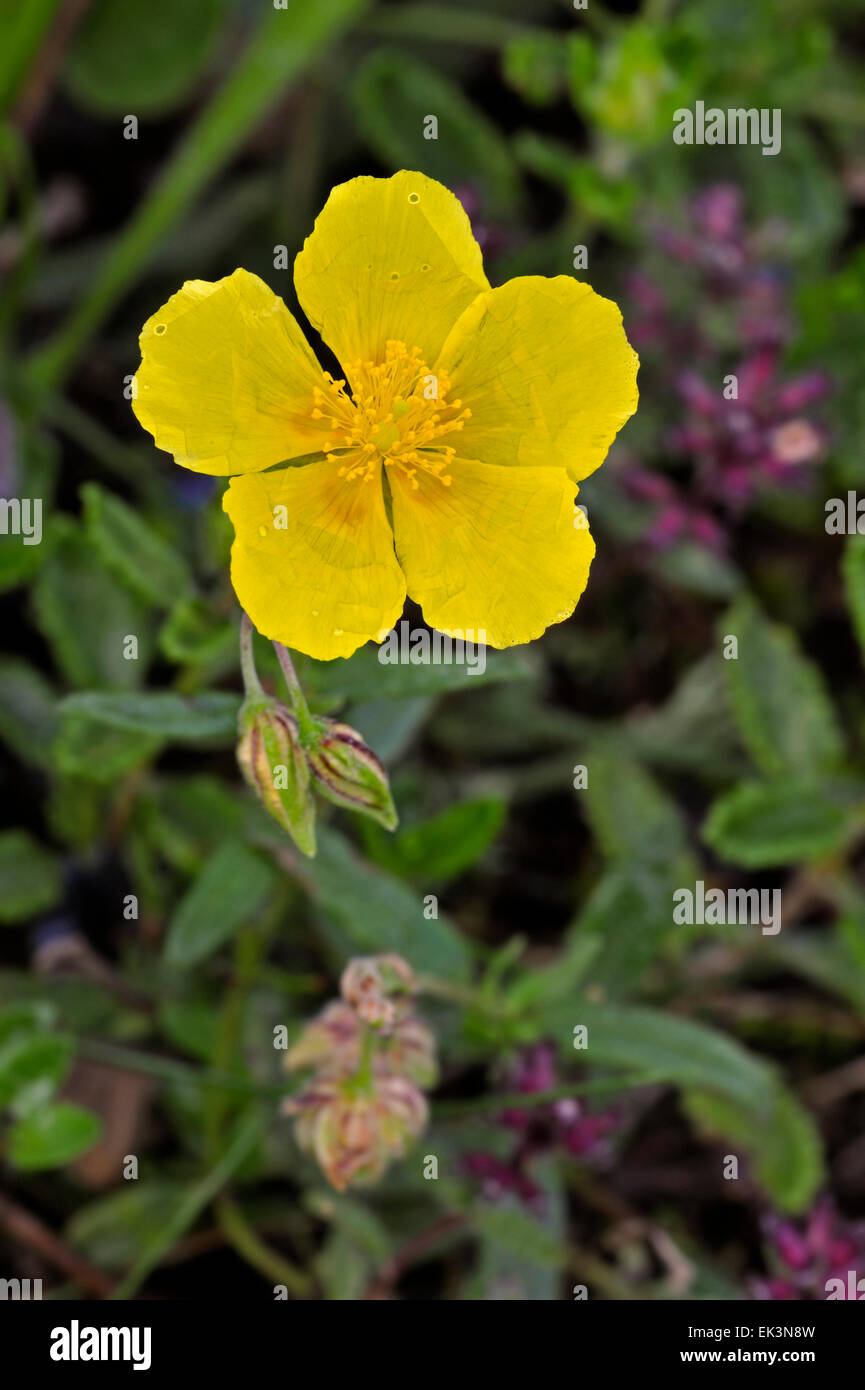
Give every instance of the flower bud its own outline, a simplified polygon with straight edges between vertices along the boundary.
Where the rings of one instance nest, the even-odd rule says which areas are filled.
[[[325,1006],[317,1017],[305,1025],[295,1043],[285,1054],[284,1067],[289,1071],[313,1068],[321,1075],[350,1075],[358,1067],[361,1051],[361,1023],[355,1010],[344,1001],[334,1001]]]
[[[388,830],[394,830],[396,823],[396,809],[392,800],[386,771],[371,748],[366,746],[356,729],[329,719],[318,720],[319,733],[315,743],[307,749],[306,754],[318,791],[338,806],[345,806],[377,821]]]
[[[413,1016],[397,1023],[390,1034],[381,1040],[380,1047],[374,1061],[374,1067],[377,1073],[386,1072],[403,1076],[417,1085],[426,1088],[434,1085],[438,1076],[434,1033],[419,1019]]]
[[[314,744],[307,749],[308,762],[319,792],[334,803],[369,816],[390,830],[396,828],[397,816],[391,795],[386,771],[380,761],[355,730],[344,724],[322,718],[319,722],[320,734]]]
[[[344,998],[367,1024],[387,1030],[400,1018],[405,1017],[409,1010],[412,996],[416,989],[415,977],[407,962],[393,952],[372,957],[354,958],[343,972],[340,982],[340,990]]]
[[[304,854],[313,857],[316,851],[314,803],[310,786],[310,771],[300,744],[297,722],[287,707],[275,700],[256,698],[245,702],[240,711],[237,756],[244,777],[268,812],[281,824]]]
[[[314,1155],[333,1187],[340,1191],[352,1184],[375,1183],[392,1159],[404,1154],[410,1142],[422,1131],[427,1119],[427,1104],[421,1091],[407,1079],[397,1076],[379,1076],[371,1090],[358,1094],[353,1091],[351,1083],[323,1080],[312,1084],[307,1091],[284,1102],[284,1111],[297,1117],[296,1134],[301,1147]]]

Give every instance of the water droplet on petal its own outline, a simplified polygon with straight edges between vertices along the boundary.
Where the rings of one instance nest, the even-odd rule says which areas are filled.
[[[411,192],[408,196],[409,203],[413,204],[417,204],[420,200],[420,195],[416,192]]]
[[[157,324],[154,331],[158,335],[163,335],[166,331],[167,325],[163,324]]]
[[[397,271],[393,271],[390,275],[391,281],[395,281],[399,279],[399,274]]]

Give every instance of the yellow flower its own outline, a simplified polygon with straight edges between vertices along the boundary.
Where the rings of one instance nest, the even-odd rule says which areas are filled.
[[[219,282],[189,281],[144,325],[134,408],[139,421],[181,466],[233,479],[222,502],[235,527],[231,577],[240,602],[261,634],[322,660],[349,655],[369,639],[381,640],[398,619],[408,591],[431,626],[455,637],[473,633],[497,648],[529,641],[571,613],[586,583],[595,544],[574,505],[577,482],[599,467],[617,431],[637,408],[636,357],[626,339],[617,307],[571,276],[518,278],[492,289],[464,210],[448,189],[419,173],[401,171],[389,179],[357,178],[334,189],[295,263],[294,283],[303,312],[342,365],[344,381],[323,371],[294,317],[260,278],[241,269]]]

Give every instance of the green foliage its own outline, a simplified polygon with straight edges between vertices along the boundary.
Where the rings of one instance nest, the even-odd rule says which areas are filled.
[[[12,658],[0,659],[0,736],[17,757],[28,763],[43,766],[49,762],[49,752],[57,727],[54,693],[48,681],[34,668],[26,662]]]
[[[204,960],[233,936],[244,923],[254,923],[276,882],[276,874],[264,859],[235,842],[227,842],[213,853],[179,904],[168,928],[164,958],[169,966],[188,969]]]
[[[66,1235],[72,1247],[101,1268],[118,1271],[128,1267],[139,1254],[154,1230],[161,1228],[176,1208],[183,1186],[175,1180],[154,1179],[131,1182],[120,1190],[101,1196],[79,1208],[67,1224]]]
[[[472,1223],[479,1234],[506,1253],[516,1256],[521,1260],[547,1268],[560,1268],[564,1260],[564,1252],[559,1242],[544,1228],[542,1224],[523,1209],[516,1206],[499,1206],[479,1204],[473,1208]]]
[[[505,804],[494,797],[455,803],[436,815],[416,824],[405,826],[390,836],[369,821],[362,821],[362,835],[367,852],[372,860],[391,872],[410,879],[415,878],[423,882],[454,878],[478,861],[496,837],[504,820]]]
[[[69,1103],[54,1103],[40,1106],[14,1122],[8,1131],[7,1140],[10,1163],[20,1170],[29,1171],[57,1168],[69,1163],[88,1151],[99,1139],[102,1125],[93,1113],[77,1105]]]
[[[514,208],[518,195],[517,174],[508,146],[480,109],[469,102],[457,86],[434,69],[399,52],[380,48],[360,65],[350,90],[356,115],[368,143],[379,158],[391,169],[420,169],[432,177],[455,182],[465,181],[482,189],[489,209],[500,213]],[[438,137],[425,137],[424,129],[429,113],[438,120]]]
[[[743,738],[758,767],[771,777],[790,772],[804,777],[837,768],[843,759],[843,739],[819,670],[804,657],[792,631],[769,622],[753,600],[743,595],[723,617],[719,629],[721,643],[727,635],[738,637],[738,657],[724,662],[732,705]]]
[[[8,1039],[0,1049],[0,1108],[11,1109],[19,1114],[27,1114],[47,1100],[67,1074],[74,1048],[71,1040],[56,1034],[28,1032]]]
[[[379,659],[380,647],[367,643],[349,658],[338,658],[328,663],[301,657],[297,663],[298,675],[312,698],[320,701],[365,700],[385,695],[391,700],[478,688],[482,685],[496,682],[525,680],[530,673],[524,658],[515,652],[486,653],[485,669],[468,671],[467,667],[456,663],[390,664]]]
[[[118,728],[86,715],[66,711],[62,719],[60,732],[53,748],[53,754],[60,772],[68,776],[108,784],[114,783],[132,769],[145,763],[159,751],[161,740],[150,734]]]
[[[104,687],[127,690],[141,684],[152,644],[151,626],[145,610],[126,590],[118,586],[109,572],[103,567],[84,534],[70,522],[58,518],[45,542],[52,547],[32,589],[34,619],[50,647],[59,672],[73,688]],[[130,636],[138,643],[138,659],[129,659],[123,654]]]
[[[130,695],[90,692],[66,697],[60,706],[64,715],[78,716],[123,732],[185,742],[210,742],[227,743],[235,739],[237,730],[237,715],[241,702],[238,696],[221,692],[208,692],[198,695],[182,696],[167,692],[148,691]]]
[[[588,980],[602,988],[611,999],[627,996],[639,982],[644,972],[662,952],[664,941],[673,930],[670,887],[663,876],[633,865],[622,865],[608,870],[598,882],[569,931],[566,940],[594,942],[597,947],[588,970]]]
[[[82,488],[84,530],[86,538],[107,569],[143,603],[169,608],[190,589],[191,579],[185,564],[175,548],[157,532],[133,509],[110,492],[91,482]]]
[[[582,1003],[571,1008],[569,1020],[562,1015],[562,1034],[570,1020],[588,1027],[588,1054],[594,1062],[627,1068],[650,1079],[672,1081],[686,1089],[691,1107],[701,1123],[739,1142],[754,1154],[757,1174],[775,1203],[788,1210],[803,1210],[813,1198],[824,1176],[818,1138],[813,1121],[765,1063],[758,1061],[733,1040],[693,1022],[645,1009],[602,1007]]]
[[[115,1299],[174,1296],[160,1268],[195,1252],[204,1277],[247,1263],[268,1290],[284,1282],[291,1297],[561,1301],[573,1276],[609,1298],[742,1298],[756,1270],[762,1218],[770,1210],[808,1214],[817,1192],[847,1182],[859,1136],[854,1106],[826,1104],[854,1074],[865,1012],[865,698],[851,638],[865,654],[865,545],[825,535],[825,499],[862,486],[865,257],[853,244],[861,191],[862,19],[852,0],[695,0],[565,14],[570,6],[318,0],[314,4],[152,0],[131,18],[125,0],[99,0],[54,36],[57,0],[0,6],[0,168],[4,217],[0,306],[0,469],[4,496],[43,500],[43,543],[0,535],[4,635],[0,695],[7,829],[0,831],[0,922],[13,924],[0,967],[0,1141],[10,1187],[87,1260],[116,1279]],[[327,805],[317,859],[304,862],[241,781],[235,755],[241,684],[223,488],[178,468],[142,434],[124,395],[142,321],[186,279],[211,281],[244,264],[291,300],[290,264],[330,188],[356,171],[380,174],[401,166],[426,171],[463,197],[493,286],[514,275],[575,274],[618,305],[641,358],[641,407],[603,468],[582,488],[598,549],[577,613],[525,649],[485,653],[486,666],[386,661],[375,643],[332,663],[294,655],[312,713],[343,717],[387,766],[401,823],[394,833]],[[430,1095],[430,1130],[373,1187],[331,1191],[279,1105],[295,1085],[280,1052],[336,994],[349,959],[396,951],[421,980],[417,1011],[435,1037],[442,1082]],[[131,1070],[152,1080],[135,1101],[144,1177],[103,1195],[37,1175],[72,1164],[99,1139],[100,1120],[72,1102],[92,1062],[121,1091]],[[744,891],[770,883],[783,891],[783,932],[710,934],[674,926],[672,891],[699,879]],[[673,111],[695,101],[782,110],[783,154],[767,159],[753,146],[680,148],[671,138]],[[693,366],[713,391],[778,338],[776,377],[692,445],[679,374]],[[555,1045],[556,1073],[531,1129],[501,1123],[502,1097]],[[632,1176],[645,1153],[702,1165],[687,1204]],[[557,1125],[610,1110],[615,1168],[556,1139]],[[738,1154],[748,1185],[721,1262],[702,1245],[731,1198],[717,1158]],[[467,1153],[511,1163],[541,1194],[532,1205],[466,1175]],[[833,391],[814,407],[783,404],[792,375],[826,371]],[[815,457],[768,481],[768,455],[801,439]],[[287,695],[271,643],[256,638],[256,661],[268,693]],[[737,217],[720,184],[741,196],[741,224],[720,232],[706,221]],[[682,1253],[662,1278],[660,1236]],[[825,1121],[834,1160],[826,1172],[819,1128]],[[424,1180],[427,1153],[441,1162],[439,1181]],[[126,115],[139,117],[138,141],[123,139]],[[616,1218],[624,1192],[635,1220]]]
[[[130,24],[129,10],[122,0],[102,0],[85,17],[66,58],[63,77],[74,98],[98,113],[119,116],[131,111],[142,115],[161,114],[186,99],[210,62],[227,13],[227,0],[186,0],[182,5],[170,0],[149,0],[146,21]]]
[[[686,852],[686,842],[682,818],[674,803],[664,795],[648,773],[637,763],[626,758],[611,747],[600,745],[590,750],[587,760],[588,782],[585,792],[586,809],[596,840],[608,859],[634,861],[647,865],[670,866]]]
[[[811,1117],[786,1091],[779,1091],[772,1107],[771,1117],[763,1130],[755,1132],[755,1115],[716,1095],[690,1091],[685,1097],[686,1108],[700,1128],[728,1144],[732,1142],[753,1154],[755,1175],[779,1209],[799,1213],[811,1203],[823,1180],[823,1164],[818,1133]]]
[[[203,600],[195,598],[181,598],[174,604],[159,633],[158,640],[160,650],[169,660],[179,663],[207,664],[233,660],[237,639],[235,627],[217,616]]]
[[[0,1111],[5,1111],[12,1120],[4,1134],[6,1153],[12,1166],[21,1170],[37,1170],[60,1167],[87,1151],[99,1137],[102,1128],[96,1116],[79,1106],[55,1101],[53,1096],[69,1072],[75,1049],[74,1039],[48,1030],[55,1014],[49,1004],[37,1002],[0,1007]]]
[[[849,538],[845,548],[842,566],[846,597],[853,625],[860,647],[865,655],[865,537],[857,534]]]
[[[691,80],[679,75],[665,56],[663,37],[659,30],[647,24],[636,22],[621,30],[618,36],[604,48],[597,65],[589,63],[579,38],[572,48],[570,82],[574,101],[604,132],[635,143],[653,143],[661,137],[668,138],[674,111],[691,101]]]
[[[811,861],[842,850],[854,826],[862,821],[865,810],[865,786],[858,790],[858,810],[850,795],[851,789],[813,780],[789,778],[768,783],[748,782],[740,784],[713,804],[703,831],[705,840],[722,859],[754,868]]]
[[[362,861],[339,834],[332,831],[321,831],[317,858],[304,863],[300,878],[308,884],[313,902],[332,928],[345,955],[393,951],[406,957],[416,970],[452,979],[464,979],[468,973],[469,955],[465,940],[441,912],[434,918],[424,916],[424,900],[398,880]]]
[[[47,910],[56,904],[61,893],[60,868],[57,859],[41,846],[25,830],[8,830],[0,832],[0,923],[15,923]]]

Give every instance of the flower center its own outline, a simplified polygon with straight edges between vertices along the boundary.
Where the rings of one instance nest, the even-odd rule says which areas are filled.
[[[348,376],[352,383],[352,395],[346,394],[346,380],[335,380],[330,373],[324,373],[325,388],[314,387],[313,418],[326,420],[331,430],[323,447],[330,461],[343,460],[339,475],[351,479],[372,477],[380,463],[401,469],[417,489],[416,473],[419,469],[436,477],[446,486],[452,482],[445,469],[457,451],[441,442],[444,436],[462,429],[471,412],[460,400],[449,401],[450,382],[445,371],[432,372],[423,360],[420,348],[407,349],[403,342],[388,341],[383,362],[357,362],[348,366]]]

